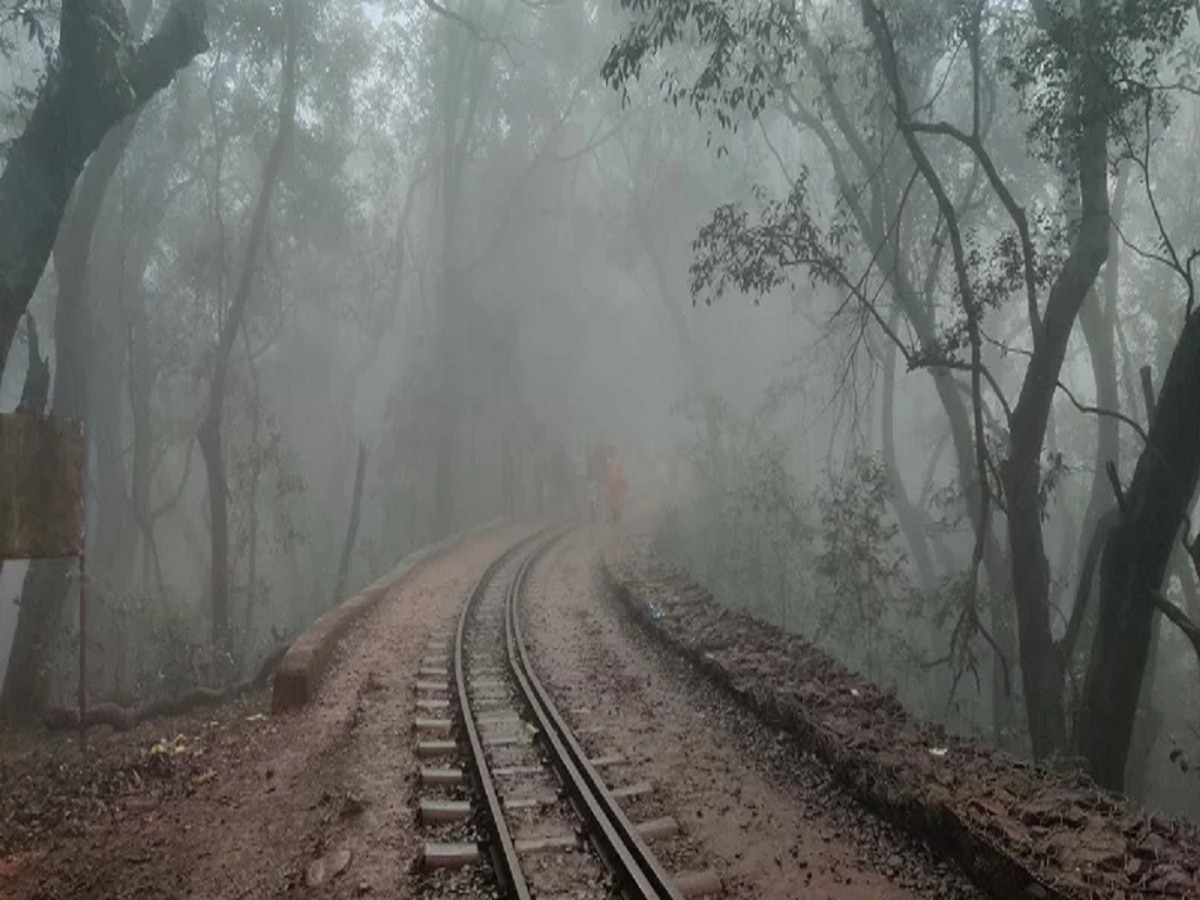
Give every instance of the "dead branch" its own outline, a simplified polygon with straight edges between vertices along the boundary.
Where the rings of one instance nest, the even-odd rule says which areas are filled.
[[[484,29],[476,22],[444,6],[434,0],[424,0],[425,6],[435,13],[455,22],[468,31],[473,38],[479,43],[492,42],[500,43],[497,39],[488,35]]]
[[[1113,418],[1125,424],[1137,433],[1145,444],[1149,444],[1149,439],[1145,430],[1132,418],[1120,412],[1080,403],[1069,389],[1059,380],[1056,384],[1057,388],[1065,394],[1072,405],[1080,412],[1097,416]]]
[[[1155,591],[1150,595],[1157,609],[1181,631],[1191,643],[1199,661],[1200,659],[1200,627],[1190,618],[1186,612],[1167,599],[1161,592]]]

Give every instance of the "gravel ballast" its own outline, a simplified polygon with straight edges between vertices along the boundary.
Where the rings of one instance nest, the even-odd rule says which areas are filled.
[[[638,624],[771,724],[787,731],[801,747],[829,765],[837,781],[863,803],[963,865],[981,887],[998,897],[1075,898],[1153,896],[1200,896],[1200,830],[1190,823],[1151,816],[1131,802],[1104,791],[1084,776],[1047,773],[975,742],[946,734],[940,727],[912,719],[893,696],[856,675],[805,640],[720,606],[708,591],[649,552],[642,541],[624,540],[606,544],[600,568],[606,587]]]
[[[593,529],[582,529],[558,546],[533,570],[522,616],[536,671],[592,757],[619,758],[601,771],[610,788],[644,783],[651,791],[622,805],[633,822],[672,818],[680,830],[652,842],[651,849],[669,873],[707,870],[719,876],[725,898],[768,900],[805,897],[856,900],[976,900],[984,895],[955,866],[935,858],[924,844],[866,810],[836,786],[827,767],[708,680],[697,676],[686,662],[638,629],[601,587]]]

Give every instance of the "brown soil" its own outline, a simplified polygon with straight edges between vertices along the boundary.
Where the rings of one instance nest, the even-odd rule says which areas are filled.
[[[880,812],[960,860],[995,896],[1085,897],[1200,896],[1200,830],[1188,823],[1150,816],[1125,799],[1105,793],[1084,777],[1045,773],[974,742],[946,735],[940,728],[910,718],[894,697],[860,678],[802,639],[725,609],[684,574],[653,558],[639,540],[612,541],[605,549],[606,582],[637,621],[761,717],[789,733],[795,743],[826,761],[843,787]]]
[[[0,751],[0,895],[9,900],[194,896],[214,900],[290,896],[407,898],[413,896],[412,863],[418,851],[413,815],[416,762],[412,755],[413,684],[430,631],[453,622],[465,594],[488,563],[519,535],[515,528],[503,528],[472,539],[415,570],[350,631],[315,702],[295,715],[267,717],[269,699],[264,691],[215,710],[148,722],[120,735],[102,729],[89,736],[87,753],[81,753],[73,736],[39,734],[7,737]],[[149,752],[161,740],[164,752]]]
[[[792,897],[893,898],[976,896],[976,890],[960,875],[936,863],[922,849],[887,828],[833,790],[828,772],[811,760],[782,750],[777,736],[737,709],[632,629],[602,590],[596,575],[596,545],[591,534],[581,531],[551,552],[536,569],[523,615],[527,631],[540,675],[593,756],[619,753],[628,763],[604,770],[610,787],[647,781],[655,788],[651,794],[624,805],[635,822],[671,815],[683,826],[679,836],[656,841],[652,847],[670,872],[715,868],[728,898],[788,898]]]

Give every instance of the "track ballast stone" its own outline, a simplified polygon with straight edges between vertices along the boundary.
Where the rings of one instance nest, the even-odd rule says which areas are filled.
[[[829,765],[840,782],[861,801],[957,860],[987,890],[998,897],[1074,898],[1154,896],[1200,897],[1200,830],[1190,823],[1150,815],[1129,801],[1105,791],[1083,776],[1046,772],[973,741],[949,735],[941,727],[912,719],[894,696],[857,675],[797,635],[786,634],[743,613],[725,610],[684,572],[663,562],[640,543],[628,541],[607,546],[600,566],[608,587],[639,623],[770,722],[793,734],[798,742]]]

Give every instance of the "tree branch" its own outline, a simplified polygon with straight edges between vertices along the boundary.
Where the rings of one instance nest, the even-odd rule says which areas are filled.
[[[1105,409],[1080,403],[1062,381],[1058,380],[1056,384],[1057,389],[1061,390],[1076,409],[1082,413],[1113,418],[1127,425],[1137,433],[1144,443],[1148,444],[1149,439],[1147,434],[1140,424],[1130,417],[1118,411]]]
[[[988,463],[984,432],[981,390],[982,372],[982,352],[979,319],[980,309],[970,280],[958,215],[941,179],[914,132],[902,126],[911,119],[909,104],[903,85],[894,42],[884,12],[871,0],[861,0],[861,9],[865,26],[871,34],[881,58],[883,72],[889,86],[895,108],[894,112],[910,154],[936,201],[949,233],[955,274],[962,306],[966,317],[971,350],[972,403],[975,444],[975,462],[980,494],[980,507],[972,559],[971,593],[974,598],[990,520],[991,489],[988,479]]]
[[[4,367],[15,333],[46,266],[73,188],[86,162],[112,128],[146,102],[209,45],[205,36],[206,8],[203,0],[175,0],[154,37],[135,50],[123,6],[115,0],[102,4],[73,0],[62,3],[59,62],[48,74],[26,128],[11,148],[7,165],[0,177],[0,372]]]
[[[1159,591],[1153,591],[1151,597],[1156,608],[1183,633],[1192,645],[1198,659],[1200,659],[1200,627],[1190,618],[1186,612],[1171,602]]]
[[[969,135],[950,124],[944,122],[932,123],[909,122],[901,124],[902,128],[912,132],[948,136],[962,144],[972,152],[987,176],[990,184],[1016,226],[1021,243],[1027,304],[1035,350],[1040,339],[1041,323],[1038,309],[1035,264],[1035,253],[1024,209],[1016,200],[1000,175],[990,155],[977,134]]]
[[[498,40],[488,35],[478,23],[440,4],[434,0],[423,0],[425,6],[435,13],[457,23],[470,33],[475,40],[481,43]]]
[[[157,32],[144,43],[132,60],[127,77],[136,97],[136,105],[141,106],[171,82],[177,71],[187,66],[194,57],[206,51],[210,45],[205,34],[206,8],[204,0],[176,0],[168,10]]]

